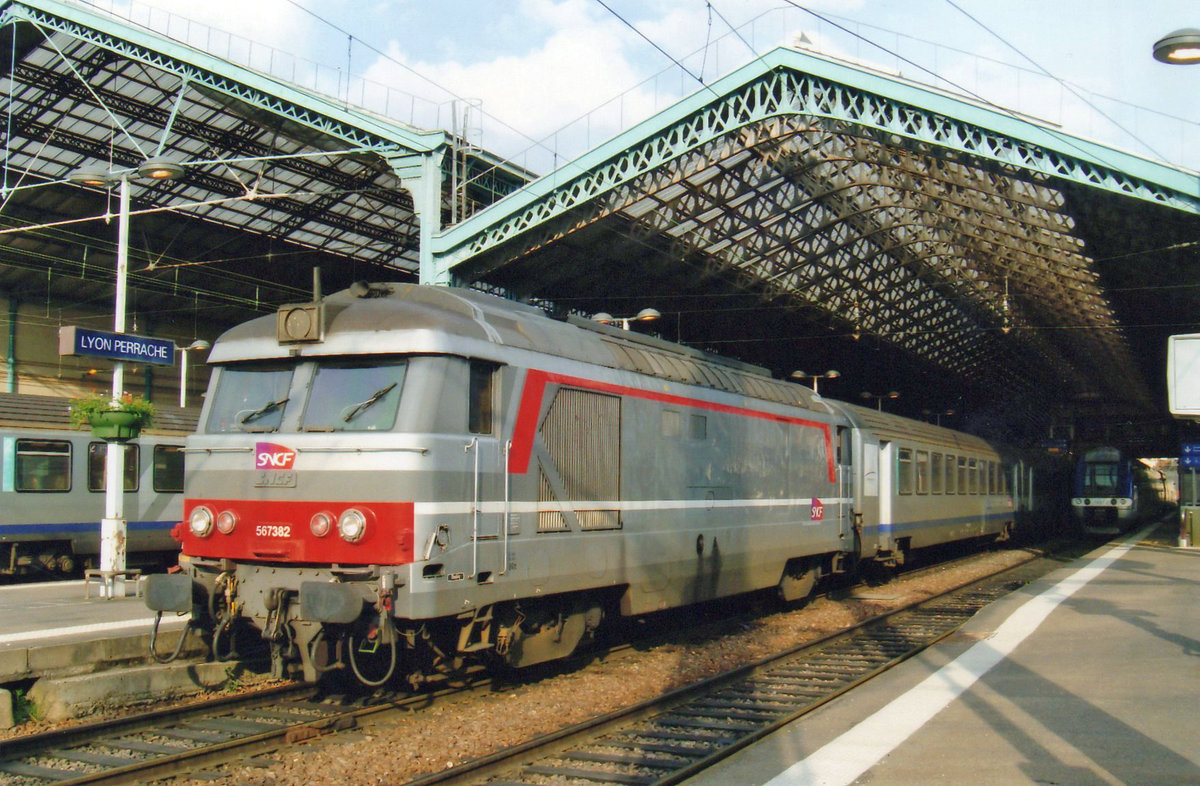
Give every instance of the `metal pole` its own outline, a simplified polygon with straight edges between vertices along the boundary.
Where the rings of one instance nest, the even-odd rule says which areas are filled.
[[[101,571],[119,572],[126,570],[126,522],[123,511],[125,446],[122,442],[108,441],[106,455],[106,467],[105,516],[101,523],[100,566]],[[130,196],[129,177],[121,176],[119,183],[118,239],[114,315],[114,333],[124,333],[126,328],[126,315]],[[124,393],[124,363],[118,359],[114,364],[112,383],[112,398],[119,403]],[[124,577],[113,576],[112,583],[102,582],[101,594],[109,593],[110,597],[125,597]]]
[[[181,373],[180,378],[179,407],[183,409],[186,405],[187,370],[188,364],[188,360],[189,348],[180,348]]]

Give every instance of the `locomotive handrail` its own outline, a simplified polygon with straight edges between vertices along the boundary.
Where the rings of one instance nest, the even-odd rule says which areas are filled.
[[[499,574],[502,576],[506,574],[509,563],[509,543],[511,512],[511,457],[512,441],[508,439],[505,443],[504,499],[504,511],[502,524],[503,530],[504,555],[503,564]]]
[[[232,446],[228,447],[186,447],[182,449],[186,453],[197,453],[201,452],[210,453],[226,453],[249,452],[253,452],[254,448],[247,446]]]
[[[401,446],[397,447],[300,447],[293,449],[297,452],[322,453],[349,453],[408,452],[426,455],[430,453],[430,449],[423,447],[412,447]],[[183,447],[184,453],[232,453],[253,452],[254,448],[249,446],[232,446],[228,447]]]
[[[296,452],[327,453],[406,452],[416,453],[422,455],[426,455],[431,451],[427,448],[421,447],[407,447],[403,446],[397,447],[329,447],[295,447]]]
[[[470,578],[476,578],[478,573],[479,531],[480,469],[479,442],[478,438],[473,438],[464,448],[464,452],[474,451],[474,486],[472,506],[472,572]]]

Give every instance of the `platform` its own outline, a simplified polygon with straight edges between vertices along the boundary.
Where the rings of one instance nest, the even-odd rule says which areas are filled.
[[[724,786],[731,783],[768,785],[953,783],[1058,784],[1200,784],[1200,723],[1200,551],[1145,543],[1150,527],[1118,545],[1108,545],[983,610],[958,634],[788,726],[688,782],[693,786]]]
[[[19,680],[93,672],[106,666],[137,662],[147,657],[149,636],[155,615],[140,597],[134,597],[133,586],[128,588],[129,597],[96,597],[95,586],[85,599],[85,581],[64,581],[0,586],[0,684]],[[169,651],[186,625],[186,617],[165,614],[161,626],[160,648]]]

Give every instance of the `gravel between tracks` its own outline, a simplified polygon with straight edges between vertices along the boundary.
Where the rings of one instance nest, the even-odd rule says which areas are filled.
[[[351,734],[315,740],[286,749],[273,758],[259,758],[259,766],[235,766],[226,770],[223,782],[233,784],[395,784],[515,745],[528,739],[656,696],[662,693],[836,631],[879,612],[935,594],[1028,557],[1023,550],[993,552],[909,579],[902,577],[872,591],[857,593],[870,596],[837,600],[819,599],[798,610],[772,613],[740,626],[738,631],[692,643],[681,640],[622,655],[532,684],[501,690],[449,706],[427,708],[400,721],[369,727]],[[209,785],[212,781],[194,780],[181,783]]]

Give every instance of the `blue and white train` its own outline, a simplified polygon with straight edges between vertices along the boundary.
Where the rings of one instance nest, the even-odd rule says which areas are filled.
[[[67,575],[98,559],[100,524],[105,508],[105,442],[70,426],[67,398],[0,393],[0,575],[35,574]],[[156,417],[157,425],[129,443],[125,454],[124,507],[128,530],[127,553],[131,562],[179,551],[170,531],[182,520],[185,434],[194,428],[196,412],[163,411]]]
[[[1146,466],[1114,447],[1097,447],[1087,451],[1076,461],[1071,503],[1072,516],[1084,533],[1091,535],[1115,535],[1125,532],[1146,519],[1156,510],[1162,498],[1152,487]]]
[[[805,597],[822,575],[852,570],[863,559],[896,565],[912,550],[960,539],[1006,539],[1031,499],[1029,471],[978,437],[817,396],[806,387],[774,379],[765,370],[646,336],[577,319],[557,320],[534,308],[468,290],[396,284],[366,284],[232,328],[216,342],[209,359],[215,367],[197,433],[189,438],[181,574],[151,577],[147,603],[159,611],[192,610],[218,641],[237,623],[248,623],[270,642],[276,671],[313,677],[344,665],[370,685],[402,674],[414,682],[480,658],[518,668],[566,656],[611,618],[639,615],[774,586],[787,600]]]

